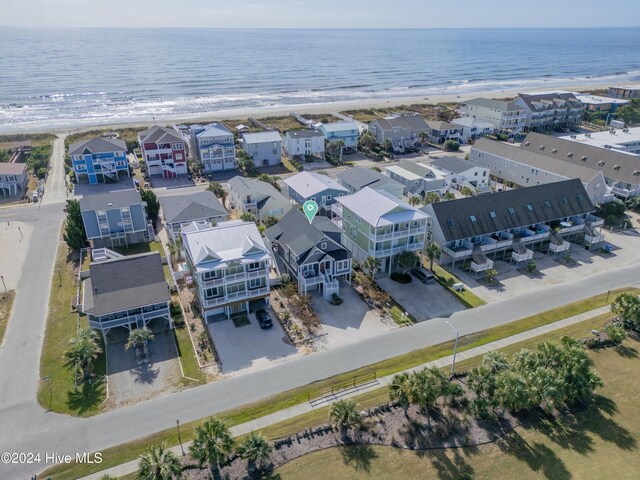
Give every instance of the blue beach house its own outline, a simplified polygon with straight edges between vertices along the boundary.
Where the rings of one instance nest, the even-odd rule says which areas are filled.
[[[356,123],[352,121],[344,121],[342,122],[338,122],[322,124],[319,128],[328,142],[333,144],[340,140],[344,142],[346,149],[357,150],[359,129]]]
[[[311,200],[317,203],[319,208],[318,213],[327,217],[331,215],[331,205],[335,203],[337,197],[350,194],[348,189],[329,177],[318,173],[303,171],[284,180],[288,188],[288,194],[292,201],[302,206],[306,201]]]
[[[125,174],[130,177],[129,167],[126,155],[127,148],[125,142],[121,140],[108,138],[95,138],[71,144],[69,150],[73,168],[77,181],[92,184],[118,182],[120,174]]]

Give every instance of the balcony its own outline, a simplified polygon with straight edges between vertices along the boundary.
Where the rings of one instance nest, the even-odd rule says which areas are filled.
[[[533,258],[533,251],[527,248],[523,245],[518,244],[518,246],[514,245],[514,250],[511,255],[511,261],[518,264],[524,262],[530,262]]]
[[[508,232],[502,232],[499,234],[493,234],[489,236],[482,236],[480,242],[476,243],[475,248],[479,247],[479,250],[484,253],[491,252],[498,250],[506,249],[510,247],[513,243],[513,235]]]
[[[424,242],[419,242],[381,250],[373,250],[369,249],[369,255],[373,256],[376,258],[383,258],[398,254],[407,251],[418,251],[424,249]]]
[[[603,242],[605,237],[605,235],[601,233],[592,232],[588,234],[585,234],[584,241],[585,245],[591,246],[599,244]]]
[[[169,309],[165,307],[157,310],[135,314],[125,314],[117,318],[102,321],[98,318],[94,317],[90,317],[89,324],[91,328],[99,329],[99,330],[121,326],[128,325],[139,320],[148,321],[153,319],[162,317],[166,318],[170,317]]]
[[[610,187],[610,190],[614,195],[619,196],[625,198],[629,198],[627,197],[632,196],[632,191],[626,188],[614,187]]]
[[[520,243],[525,244],[543,240],[547,239],[550,235],[550,227],[546,225],[540,224],[536,225],[534,230],[524,227],[514,230],[514,236],[520,239]]]
[[[269,287],[255,288],[257,289],[243,290],[230,293],[225,296],[216,297],[211,299],[205,299],[201,302],[205,308],[209,308],[241,300],[246,300],[265,295],[269,293]]]
[[[488,270],[492,268],[494,263],[493,261],[487,258],[483,258],[485,259],[479,263],[477,263],[474,261],[471,262],[471,269],[476,273],[480,273],[480,272]]]
[[[584,229],[584,219],[577,217],[573,217],[568,221],[560,222],[559,230],[557,232],[558,235],[564,235],[578,232],[582,232]]]
[[[395,231],[389,233],[379,234],[373,233],[370,231],[368,235],[370,240],[377,242],[391,240],[416,235],[424,235],[426,232],[426,227],[415,227],[406,229]]]
[[[228,275],[222,276],[224,277],[210,279],[203,282],[203,287],[207,288],[208,287],[219,286],[225,284],[243,280],[256,278],[263,277],[268,277],[268,269],[260,269]]]
[[[454,260],[466,258],[470,256],[473,252],[473,244],[465,240],[462,243],[462,245],[455,247],[451,247],[443,246],[442,251],[449,256]]]
[[[589,214],[586,218],[585,221],[590,227],[594,228],[598,227],[602,227],[604,224],[604,220],[601,218],[594,215]]]

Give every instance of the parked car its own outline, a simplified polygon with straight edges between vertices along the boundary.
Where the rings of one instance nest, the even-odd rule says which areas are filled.
[[[428,284],[433,283],[435,278],[432,272],[419,267],[415,267],[411,269],[411,274],[423,283]]]
[[[272,328],[273,324],[271,319],[269,315],[265,310],[261,309],[260,309],[256,311],[256,318],[261,328],[264,329]]]

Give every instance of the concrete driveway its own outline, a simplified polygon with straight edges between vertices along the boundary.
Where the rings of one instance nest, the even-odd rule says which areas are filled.
[[[401,284],[392,280],[387,277],[381,277],[377,279],[378,285],[390,294],[393,299],[397,302],[411,315],[419,321],[425,320],[436,317],[448,317],[458,311],[466,309],[456,298],[437,282],[430,284],[424,284],[413,278],[411,283],[407,284]]]
[[[109,393],[109,404],[114,407],[118,407],[148,400],[156,396],[180,390],[180,382],[182,377],[174,339],[172,331],[166,329],[166,321],[159,318],[151,322],[150,327],[154,333],[154,338],[149,344],[149,362],[138,365],[135,356],[134,349],[129,350],[125,348],[129,331],[124,328],[113,329],[109,334],[107,349]]]
[[[269,311],[274,324],[271,329],[262,330],[252,312],[249,316],[250,324],[237,328],[232,320],[226,320],[214,322],[208,325],[209,331],[219,357],[222,373],[229,374],[263,369],[301,355],[295,347],[289,343],[288,338],[273,313]]]
[[[321,294],[316,292],[312,296],[314,310],[319,317],[328,334],[317,339],[315,343],[317,348],[321,350],[333,348],[361,341],[368,338],[384,333],[396,327],[394,322],[386,323],[381,320],[348,284],[341,282],[340,289],[340,295],[344,301],[341,305],[332,305],[323,298]]]

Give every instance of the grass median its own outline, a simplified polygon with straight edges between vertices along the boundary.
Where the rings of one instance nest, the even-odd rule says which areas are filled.
[[[79,416],[89,416],[100,412],[100,407],[106,396],[106,389],[102,380],[84,384],[75,389],[73,372],[66,367],[64,353],[69,347],[70,340],[74,337],[79,320],[81,328],[89,327],[87,317],[71,311],[71,303],[76,297],[77,287],[74,268],[78,268],[79,257],[77,252],[70,252],[66,244],[60,241],[52,280],[47,321],[40,364],[40,377],[49,379],[40,383],[37,398],[43,408],[60,413]],[[104,379],[106,372],[106,361],[103,353],[96,363],[93,371],[99,379]]]
[[[435,263],[433,265],[433,272],[437,281],[459,300],[462,304],[469,308],[475,308],[486,304],[486,302],[474,294],[466,287],[462,290],[454,290],[453,285],[461,282],[458,278],[439,265]],[[423,263],[427,268],[429,265],[429,261],[423,257]]]
[[[280,393],[271,397],[231,410],[215,414],[230,426],[238,425],[293,406],[308,401],[309,396],[316,392],[361,376],[376,373],[379,378],[453,354],[453,341],[449,341],[415,351]],[[607,305],[620,293],[627,292],[640,293],[640,289],[625,288],[611,291],[607,301],[607,293],[601,294],[497,327],[459,338],[458,351],[464,351],[503,338]],[[164,442],[168,445],[178,445],[176,428],[171,428],[125,444],[103,450],[103,463],[99,465],[71,464],[57,465],[46,470],[42,476],[56,478],[77,478],[109,468],[138,458],[150,444]],[[382,389],[367,394],[358,400],[365,406],[371,406],[386,400],[386,392]],[[193,439],[194,429],[202,421],[195,421],[181,426],[182,441],[187,441]],[[318,417],[326,414],[318,410]],[[295,419],[291,419],[292,426]]]

